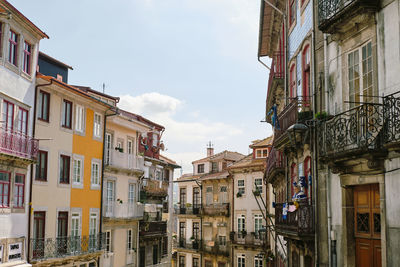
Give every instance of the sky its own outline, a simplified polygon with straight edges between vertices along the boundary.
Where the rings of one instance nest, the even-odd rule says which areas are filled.
[[[48,0],[8,0],[51,38],[40,41],[40,50],[74,68],[69,74],[69,84],[89,86],[100,91],[105,83],[105,93],[121,97],[119,107],[146,117],[166,127],[163,137],[166,149],[163,153],[181,165],[184,174],[192,171],[191,162],[206,156],[206,144],[211,140],[217,153],[226,149],[248,154],[250,141],[264,138],[272,134],[270,124],[259,122],[265,118],[265,102],[267,90],[268,70],[257,61],[259,17],[260,0],[76,0],[72,1]]]

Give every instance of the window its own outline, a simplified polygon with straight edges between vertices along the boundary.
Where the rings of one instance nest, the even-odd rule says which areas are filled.
[[[68,232],[68,212],[60,212],[58,213],[57,224],[57,252],[62,254],[67,252],[68,244],[67,240]]]
[[[50,94],[46,92],[40,90],[39,95],[38,116],[38,119],[48,122],[49,120],[49,116],[50,98]]]
[[[199,222],[193,222],[192,233],[192,237],[193,235],[194,240],[198,241],[200,238],[200,226]]]
[[[14,32],[10,30],[9,35],[9,48],[8,61],[12,64],[16,66],[17,66],[17,60],[18,42],[18,35]]]
[[[206,204],[209,205],[213,203],[213,188],[212,186],[208,186],[207,188],[206,186]]]
[[[73,162],[73,183],[76,184],[82,184],[82,171],[83,169],[82,164],[82,160],[80,159],[74,159]]]
[[[10,173],[2,171],[0,173],[0,207],[9,207],[10,189]]]
[[[312,191],[310,185],[311,187],[312,182],[310,182],[312,178],[311,173],[311,157],[306,157],[306,159],[304,161],[304,172],[305,180],[307,184],[307,185],[305,189],[305,193],[307,197],[311,199]]]
[[[131,183],[129,184],[128,193],[128,203],[133,204],[135,201],[135,184]]]
[[[28,111],[20,107],[18,113],[18,121],[17,128],[18,132],[24,135],[26,135],[28,134],[27,130],[28,126]]]
[[[295,22],[296,16],[296,4],[297,0],[289,0],[289,26],[290,26]]]
[[[105,164],[108,165],[111,163],[111,158],[112,140],[112,135],[110,133],[106,133],[105,139]]]
[[[290,171],[291,179],[291,196],[294,196],[295,192],[294,185],[292,184],[296,181],[297,183],[297,167],[295,163],[294,162],[291,166],[291,173]]]
[[[70,157],[65,155],[60,155],[60,183],[69,184],[70,178]]]
[[[218,241],[219,245],[224,246],[226,246],[226,236],[218,236]]]
[[[33,216],[34,220],[33,225],[33,240],[34,238],[33,247],[33,256],[36,257],[42,257],[44,252],[44,247],[45,227],[45,215],[46,215],[44,211],[35,211]]]
[[[169,181],[170,177],[170,170],[168,169],[164,169],[164,181]]]
[[[263,219],[261,214],[255,214],[254,217],[254,228],[255,236],[258,240],[259,239],[261,238],[259,230],[262,229],[262,223]]]
[[[66,128],[71,129],[72,119],[72,102],[71,102],[67,100],[63,100],[63,104],[62,121],[62,127]]]
[[[213,173],[218,172],[218,162],[212,162],[212,171]]]
[[[94,249],[96,249],[96,244],[97,224],[97,213],[90,213],[89,222],[89,248],[93,250]]]
[[[186,227],[186,223],[184,222],[180,222],[179,225],[179,238],[180,242],[185,242],[186,238],[186,230],[185,232]]]
[[[266,158],[268,155],[267,149],[256,149],[256,154],[255,158]]]
[[[308,44],[304,49],[302,55],[303,76],[302,88],[303,90],[302,95],[305,101],[308,101],[308,98],[310,90],[310,47]]]
[[[205,260],[205,267],[213,267],[213,264],[211,260]]]
[[[47,181],[47,166],[48,156],[48,152],[46,151],[39,150],[38,153],[38,163],[36,166],[36,176],[35,180],[42,181]]]
[[[79,232],[80,228],[80,214],[78,213],[72,213],[71,218],[71,236],[74,237],[78,237],[80,236]]]
[[[132,244],[133,238],[132,233],[132,229],[128,229],[127,232],[127,250],[130,251],[132,250]]]
[[[157,147],[158,145],[158,134],[157,133],[153,133],[153,139],[152,143],[153,147]]]
[[[112,241],[111,236],[111,231],[106,231],[106,239],[105,241],[106,245],[105,243],[106,252],[111,252]]]
[[[257,191],[261,194],[263,192],[263,188],[262,179],[260,178],[256,178],[255,181],[255,187],[256,191]]]
[[[17,174],[15,175],[14,190],[14,207],[17,208],[23,208],[24,206],[24,199],[25,181],[25,175],[21,174]]]
[[[132,140],[128,140],[127,143],[127,151],[128,155],[132,155],[133,153],[133,142]]]
[[[101,136],[101,115],[97,113],[95,113],[94,116],[94,127],[93,131],[94,136],[100,138]]]
[[[198,173],[204,173],[204,166],[206,165],[202,164],[200,164],[196,167],[198,168]]]
[[[185,267],[185,256],[181,256],[183,255],[179,256],[179,267]]]
[[[186,198],[186,188],[180,188],[180,204],[182,209],[182,207],[185,208],[186,202],[187,201]]]
[[[374,94],[373,87],[373,75],[372,46],[371,42],[367,43],[367,44],[348,54],[348,72],[349,94],[350,108],[357,106],[362,102],[368,102],[372,100],[367,96],[371,96]]]
[[[4,100],[3,107],[3,124],[4,126],[7,131],[11,131],[13,130],[14,116],[14,104]]]
[[[289,84],[290,94],[290,98],[292,98],[292,99],[296,97],[296,71],[295,64],[292,64],[291,68],[290,69]]]
[[[76,114],[75,127],[76,131],[83,132],[84,132],[84,119],[85,121],[84,115],[85,117],[84,107],[80,106],[81,105],[76,105]]]
[[[241,214],[243,215],[239,215],[237,219],[237,223],[238,235],[239,238],[244,238],[246,234],[245,233],[246,229],[245,222],[245,215]]]
[[[199,267],[200,266],[199,263],[199,258],[197,258],[193,257],[192,262],[192,266],[195,267]]]
[[[30,75],[31,73],[31,59],[32,47],[29,43],[25,41],[24,43],[24,47],[23,64],[23,71],[28,74]]]
[[[254,261],[254,267],[263,267],[263,260],[262,256],[255,256]]]
[[[238,184],[237,182],[238,188],[238,194],[243,195],[245,194],[245,185],[244,180],[238,180]]]
[[[200,197],[200,188],[198,187],[194,187],[193,190],[193,208],[197,208],[196,209],[200,208],[200,203],[201,205],[200,200],[201,202]]]
[[[237,256],[237,267],[245,267],[245,254],[241,254]]]
[[[113,215],[115,198],[115,185],[114,181],[107,181],[106,186],[106,207],[106,216],[109,217]]]
[[[91,184],[93,185],[100,186],[100,163],[96,162],[92,162],[91,171]]]
[[[225,204],[223,203],[228,203],[227,187],[228,186],[221,186],[220,188],[220,192],[219,199],[220,203]]]

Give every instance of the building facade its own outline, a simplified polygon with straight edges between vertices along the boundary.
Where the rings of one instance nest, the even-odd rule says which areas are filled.
[[[32,169],[32,165],[38,157],[38,141],[33,138],[36,78],[35,73],[37,63],[40,39],[49,37],[7,1],[0,1],[0,84],[1,88],[0,97],[1,120],[0,137],[0,265],[15,266],[28,266],[28,233],[30,202],[30,192]]]

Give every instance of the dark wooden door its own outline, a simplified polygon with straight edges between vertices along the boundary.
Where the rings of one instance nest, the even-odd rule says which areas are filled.
[[[381,267],[381,245],[380,234],[381,230],[379,185],[377,184],[368,185],[356,186],[354,189],[354,201],[355,215],[354,219],[355,223],[355,229],[354,229],[356,245],[356,266],[365,267]]]

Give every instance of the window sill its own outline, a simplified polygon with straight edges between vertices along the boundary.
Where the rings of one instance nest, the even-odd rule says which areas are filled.
[[[48,181],[46,180],[36,180],[36,178],[33,182],[34,184],[41,185],[47,185],[48,183]]]
[[[25,207],[13,207],[11,211],[13,213],[25,213]]]
[[[7,214],[11,213],[11,208],[9,207],[0,207],[0,214]]]
[[[84,136],[82,137],[86,136],[85,131],[86,130],[80,131],[76,130],[75,129],[74,134],[81,136]]]
[[[100,190],[101,188],[101,186],[100,185],[92,184],[91,185],[90,189],[93,190]]]
[[[81,189],[83,189],[83,183],[72,183],[72,188]]]
[[[65,127],[61,125],[60,126],[60,130],[65,132],[68,133],[73,134],[73,130],[70,128]]]
[[[24,71],[22,71],[21,74],[21,76],[30,82],[32,82],[33,78],[31,74],[29,74]]]
[[[68,183],[66,183],[58,182],[58,187],[66,188],[70,188],[72,186]]]
[[[17,74],[20,75],[20,72],[18,66],[16,66],[8,61],[7,59],[5,62],[5,67]]]

